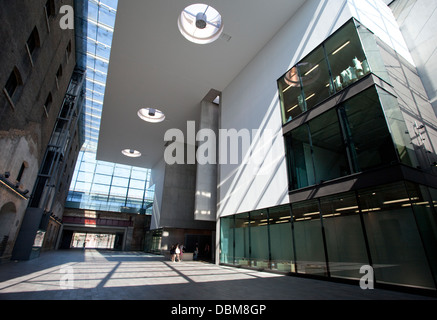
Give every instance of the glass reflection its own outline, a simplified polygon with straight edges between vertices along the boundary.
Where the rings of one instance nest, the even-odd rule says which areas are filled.
[[[269,261],[268,232],[268,217],[267,210],[259,210],[250,213],[250,230],[251,266],[264,269],[269,268]]]
[[[330,38],[326,41],[325,46],[330,67],[335,90],[335,92],[340,91],[364,76],[370,73],[370,68],[354,23],[350,22],[340,29]]]
[[[323,242],[322,229],[320,218],[320,211],[317,200],[312,200],[294,204],[292,204],[292,209],[294,221],[294,233],[296,252],[296,257],[297,273],[314,274],[323,276],[327,276],[327,269]]]
[[[325,58],[323,47],[319,47],[303,60],[298,65],[299,72],[301,79],[304,94],[302,103],[305,105],[305,111],[310,109],[327,98],[332,92],[332,84],[330,78],[327,62]]]
[[[288,159],[290,182],[290,186],[292,190],[303,188],[315,184],[314,168],[313,164],[309,132],[307,124],[299,127],[286,136]]]
[[[235,216],[235,237],[234,235],[235,243],[235,256],[234,254],[235,260],[233,264],[243,266],[250,266],[249,243],[250,243],[249,238],[249,225],[251,222],[249,218],[249,213],[244,213]]]
[[[269,224],[270,232],[271,262],[271,269],[286,272],[295,272],[294,252],[293,247],[293,241],[291,223],[291,211],[289,205],[286,205],[270,209],[269,210],[269,216],[270,220]]]
[[[360,268],[364,265],[373,265],[375,272],[376,283],[383,283],[435,289],[433,278],[436,274],[437,222],[434,208],[436,202],[437,190],[407,182],[400,182],[321,198],[262,210],[221,218],[220,262],[256,269],[270,269],[281,272],[309,274],[356,280],[361,279]]]
[[[433,279],[429,267],[422,242],[413,213],[410,198],[403,183],[397,183],[392,185],[363,190],[359,194],[371,254],[377,282],[393,284],[398,284],[434,288]]]
[[[340,125],[338,119],[336,110],[333,109],[329,111],[309,122],[309,126],[311,134],[312,154],[313,154],[315,171],[315,177],[318,184],[327,181],[350,174],[350,171],[345,148],[340,129]]]
[[[220,227],[220,262],[227,264],[233,264],[234,260],[234,216],[229,217],[221,218]]]
[[[381,58],[374,35],[366,32],[364,26],[359,26],[366,45],[371,46],[368,50],[372,61],[371,65],[366,55],[357,28],[355,20],[351,20],[341,28],[332,36],[292,68],[282,77],[278,81],[278,85],[281,103],[283,121],[284,125],[319,104],[329,97],[344,89],[367,75],[372,71],[371,66],[375,68],[378,75],[385,78],[386,70]]]
[[[361,278],[360,271],[361,266],[369,264],[362,227],[359,215],[359,207],[356,200],[355,193],[349,193],[325,198],[321,198],[321,205],[323,221],[323,225],[325,229],[326,244],[328,253],[330,274],[332,277],[352,279],[357,279]]]

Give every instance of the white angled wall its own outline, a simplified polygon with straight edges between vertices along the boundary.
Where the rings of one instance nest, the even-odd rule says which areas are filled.
[[[240,146],[242,154],[238,164],[220,163],[218,185],[218,217],[284,204],[288,202],[288,186],[280,106],[277,84],[277,80],[290,68],[314,49],[352,17],[355,17],[408,59],[412,61],[398,28],[393,24],[395,20],[391,12],[381,0],[308,0],[299,10],[228,86],[222,93],[220,128],[224,130],[250,131],[255,130],[252,135],[249,147]],[[220,142],[222,148],[226,145],[223,138]]]

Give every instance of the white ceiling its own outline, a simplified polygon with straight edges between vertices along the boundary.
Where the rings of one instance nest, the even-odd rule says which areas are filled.
[[[191,43],[181,35],[177,26],[178,16],[185,7],[196,2],[185,0],[119,0],[117,15],[106,89],[97,154],[96,159],[142,167],[151,168],[162,158],[164,150],[164,133],[171,128],[180,128],[185,134],[187,120],[199,120],[200,102],[212,88],[222,92],[238,74],[293,15],[305,0],[206,0],[202,3],[210,4],[221,13],[224,25],[224,33],[232,37],[229,42],[222,38],[210,44],[202,45]],[[163,123],[157,124],[147,123],[137,118],[137,111],[144,107],[160,108],[168,117]],[[144,155],[140,158],[131,159],[121,155],[121,149],[137,149]]]

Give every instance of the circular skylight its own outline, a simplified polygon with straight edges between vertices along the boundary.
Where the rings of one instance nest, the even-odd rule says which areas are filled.
[[[131,149],[124,149],[126,150],[122,150],[122,154],[128,157],[135,158],[141,157],[142,154],[139,151]]]
[[[199,44],[205,44],[213,42],[218,39],[223,31],[222,17],[217,10],[210,6],[205,4],[194,4],[185,8],[181,13],[178,20],[178,27],[183,36],[190,41]]]
[[[143,120],[147,122],[154,123],[159,123],[165,120],[165,114],[161,111],[157,109],[153,108],[143,108],[138,111],[138,116]]]

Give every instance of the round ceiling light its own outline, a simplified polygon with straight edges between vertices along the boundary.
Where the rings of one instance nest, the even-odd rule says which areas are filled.
[[[205,4],[194,4],[185,8],[181,13],[178,19],[178,27],[183,36],[190,41],[199,44],[205,44],[213,42],[219,38],[223,31],[222,17],[217,10],[210,6]]]
[[[154,123],[159,123],[165,120],[165,114],[161,111],[157,109],[153,108],[143,108],[138,111],[138,116],[143,120],[147,122]]]
[[[139,151],[131,149],[124,149],[126,150],[122,150],[122,154],[128,157],[132,158],[136,158],[141,157],[142,154]]]

